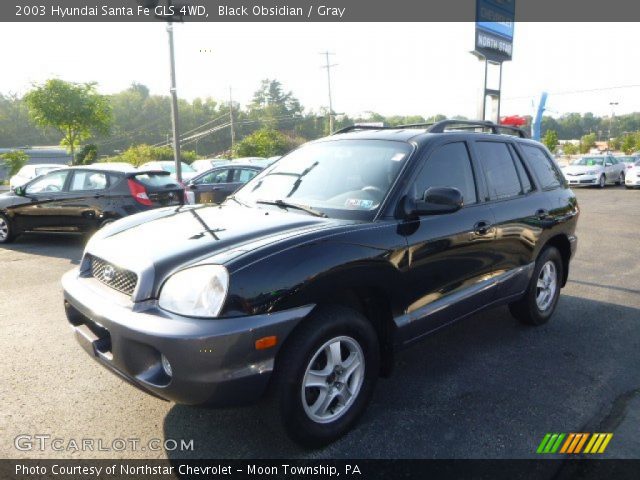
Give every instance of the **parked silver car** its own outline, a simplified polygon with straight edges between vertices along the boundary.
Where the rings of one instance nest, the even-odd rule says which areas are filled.
[[[600,188],[604,188],[606,184],[611,184],[622,185],[625,181],[625,164],[611,155],[590,155],[579,158],[567,166],[562,167],[562,171],[566,179],[570,186],[597,186]]]

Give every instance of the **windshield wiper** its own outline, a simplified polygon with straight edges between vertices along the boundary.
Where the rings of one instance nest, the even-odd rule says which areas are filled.
[[[324,213],[306,206],[293,203],[287,202],[281,199],[275,200],[256,200],[256,204],[260,204],[275,205],[284,208],[291,208],[300,210],[308,213],[314,216],[321,217],[326,217],[328,216]]]
[[[227,197],[227,200],[232,200],[241,205],[247,207],[251,207],[250,205],[240,200],[233,195]]]

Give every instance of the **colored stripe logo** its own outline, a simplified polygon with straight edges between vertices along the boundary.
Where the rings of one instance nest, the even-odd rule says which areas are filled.
[[[537,449],[536,453],[541,454],[600,454],[604,453],[613,436],[613,433],[547,433],[542,440]]]

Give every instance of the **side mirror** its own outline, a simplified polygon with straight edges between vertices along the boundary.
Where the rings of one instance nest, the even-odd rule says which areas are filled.
[[[449,187],[430,187],[425,191],[422,199],[415,200],[405,197],[404,204],[404,212],[406,216],[415,215],[433,215],[451,213],[455,212],[463,206],[463,197],[461,193],[457,188]]]
[[[24,196],[25,194],[25,188],[22,186],[17,186],[19,187],[15,187],[13,191],[17,196]]]

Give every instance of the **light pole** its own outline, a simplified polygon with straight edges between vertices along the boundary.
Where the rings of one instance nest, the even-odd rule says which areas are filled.
[[[615,113],[614,110],[617,105],[619,105],[619,102],[608,102],[611,107],[610,127],[609,130],[609,143],[612,137],[613,132],[612,130],[614,117]]]
[[[173,136],[173,146],[176,177],[178,182],[182,182],[181,168],[179,134],[179,127],[178,106],[175,69],[175,59],[173,33],[173,25],[170,20],[167,25],[167,29],[169,42],[170,64],[171,85],[170,89],[171,95],[171,107]]]
[[[330,65],[329,56],[334,54],[327,51],[321,53],[321,55],[325,55],[326,61],[326,65],[322,67],[327,70],[328,91],[329,111],[329,134],[332,134],[334,130],[334,120],[332,100],[331,85],[331,78],[330,71],[331,67],[338,65],[336,64]]]

